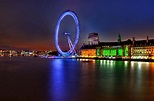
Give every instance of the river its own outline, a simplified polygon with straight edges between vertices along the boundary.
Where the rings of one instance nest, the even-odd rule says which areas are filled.
[[[22,57],[0,57],[0,101],[154,101],[154,62],[148,62],[126,61],[102,60],[91,60],[87,61],[71,59],[50,59],[44,58]]]

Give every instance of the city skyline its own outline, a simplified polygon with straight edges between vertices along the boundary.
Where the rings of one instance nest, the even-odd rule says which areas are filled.
[[[13,1],[9,0],[5,1],[1,0],[0,3],[1,8],[0,11],[1,15],[0,20],[0,47],[11,47],[22,48],[42,50],[56,50],[54,41],[55,29],[57,21],[60,16],[64,11],[69,10],[74,11],[78,16],[80,23],[81,32],[80,35],[79,42],[77,46],[78,50],[82,45],[82,44],[87,42],[88,36],[89,33],[94,32],[98,33],[100,37],[100,41],[117,41],[118,34],[120,33],[122,37],[122,40],[132,39],[132,37],[136,37],[136,39],[146,39],[146,36],[149,36],[149,39],[154,37],[153,32],[154,34],[153,26],[154,28],[154,9],[153,5],[154,1],[146,0],[148,1],[140,0],[135,1],[131,0],[124,1],[120,0],[116,1],[112,0],[103,0],[105,1],[99,0],[96,1],[92,0],[79,1],[71,0],[72,1],[65,0],[61,1],[43,0],[33,0],[29,1],[25,0],[17,0]],[[66,25],[72,25],[71,21],[70,23],[64,23],[62,27],[61,29],[62,31],[71,30],[71,27],[63,27]],[[70,21],[67,17],[65,22]]]

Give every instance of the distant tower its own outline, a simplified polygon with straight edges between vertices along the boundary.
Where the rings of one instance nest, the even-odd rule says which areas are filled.
[[[136,45],[135,44],[135,37],[133,37],[132,42],[132,46]]]
[[[147,35],[146,42],[147,44],[149,40],[148,36]]]
[[[99,41],[99,37],[98,33],[90,33],[88,37],[88,44],[91,45],[98,45]]]
[[[118,38],[118,43],[121,43],[121,35],[119,33]]]

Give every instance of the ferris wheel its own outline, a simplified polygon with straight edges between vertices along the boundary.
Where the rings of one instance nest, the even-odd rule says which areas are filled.
[[[79,26],[79,22],[77,16],[74,12],[70,11],[65,11],[60,17],[57,23],[55,33],[55,42],[56,48],[61,55],[63,56],[67,56],[76,54],[75,48],[78,42],[79,38],[80,30]],[[74,40],[75,40],[73,44],[70,37],[71,33],[65,32],[64,35],[66,36],[68,45],[69,46],[69,50],[66,52],[62,51],[62,50],[59,45],[59,39],[60,41],[59,35],[59,31],[61,22],[64,18],[66,16],[71,16],[73,19],[75,23],[76,27],[76,36]]]

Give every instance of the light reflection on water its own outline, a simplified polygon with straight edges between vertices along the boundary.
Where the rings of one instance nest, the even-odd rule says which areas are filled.
[[[116,101],[123,99],[130,99],[135,101],[138,100],[148,99],[149,100],[154,99],[153,97],[151,97],[154,93],[154,87],[153,82],[154,84],[154,79],[152,76],[154,76],[154,63],[146,62],[124,61],[105,60],[87,61],[80,60],[72,62],[71,64],[72,60],[55,60],[51,61],[51,69],[54,69],[52,73],[51,74],[51,88],[50,88],[51,99],[55,101],[59,100],[60,101],[83,101],[87,100],[91,101],[98,100],[118,100]],[[71,78],[68,77],[73,77]],[[122,95],[123,97],[120,96]]]
[[[13,58],[1,58],[0,61],[0,101],[59,101],[131,101],[129,100],[136,101],[154,101],[154,62],[148,62],[126,61],[102,60],[94,60],[96,61],[91,60],[59,59],[51,59],[29,58],[23,57],[17,58],[11,57]]]
[[[49,92],[50,100],[53,101],[67,101],[67,100],[71,94],[72,97],[77,93],[78,85],[79,87],[78,82],[79,77],[78,79],[79,75],[80,76],[78,71],[79,69],[75,66],[79,66],[77,65],[73,64],[77,62],[77,61],[73,59],[71,61],[66,59],[67,60],[61,59],[63,60],[59,59],[56,59],[51,61],[51,66],[50,70],[51,68],[50,79],[50,85],[51,83]],[[72,91],[76,91],[77,92],[72,92]]]
[[[50,72],[51,78],[50,77],[51,81],[50,83],[52,84],[52,88],[50,89],[52,89],[50,93],[54,94],[50,96],[54,96],[53,99],[55,101],[59,99],[57,98],[63,98],[63,94],[64,94],[66,90],[64,86],[65,82],[64,84],[64,70],[63,72],[64,66],[63,61],[59,60],[61,59],[57,59],[53,61],[51,65],[52,65],[52,69],[54,69],[54,72],[53,70],[51,74]]]

